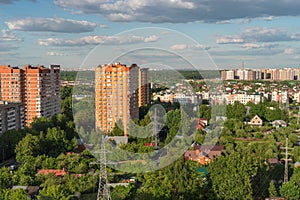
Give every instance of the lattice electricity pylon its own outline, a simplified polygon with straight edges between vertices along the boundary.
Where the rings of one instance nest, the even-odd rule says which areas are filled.
[[[93,164],[99,165],[100,169],[99,174],[99,184],[98,189],[97,200],[111,200],[110,192],[108,183],[107,168],[106,169],[107,165],[106,152],[107,154],[105,147],[105,137],[106,136],[102,135],[100,143],[100,151],[95,153],[100,155],[97,162],[90,163]]]
[[[284,182],[288,182],[288,176],[289,178],[288,171],[288,162],[293,160],[291,159],[289,159],[289,155],[290,155],[292,154],[288,153],[288,150],[293,150],[293,148],[289,148],[288,145],[288,138],[286,138],[286,145],[287,146],[283,147],[280,148],[286,151],[283,153],[281,153],[285,155],[285,158],[281,159],[285,161],[285,165],[284,178]]]

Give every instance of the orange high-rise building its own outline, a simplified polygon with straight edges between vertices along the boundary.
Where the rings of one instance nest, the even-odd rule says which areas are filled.
[[[25,89],[24,84],[24,70],[20,69],[17,67],[12,67],[8,65],[9,66],[0,66],[0,88],[1,86],[0,99],[3,101],[19,103],[17,102],[23,102],[24,100]]]
[[[129,120],[137,119],[139,116],[139,111],[138,107],[146,103],[150,103],[150,84],[148,82],[148,69],[141,69],[135,64],[128,66],[118,63],[114,64],[98,66],[95,71],[95,88],[96,122],[96,127],[104,132],[109,133],[113,130],[115,123],[121,120],[124,128],[124,135],[127,136]]]
[[[42,66],[33,67],[29,65],[24,67],[24,69],[20,69],[17,67],[4,66],[0,66],[1,84],[1,100],[11,102],[20,102],[24,105],[25,119],[25,125],[28,127],[35,117],[42,117],[40,116],[50,117],[56,114],[60,113],[60,65],[51,65],[49,69]]]

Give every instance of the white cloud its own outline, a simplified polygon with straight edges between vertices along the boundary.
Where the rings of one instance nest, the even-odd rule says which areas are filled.
[[[284,50],[284,54],[289,55],[295,54],[295,49],[291,48],[287,48],[285,49]]]
[[[263,20],[268,21],[273,21],[274,20],[274,16],[270,16],[262,18]]]
[[[197,44],[199,45],[193,45],[192,48],[196,48],[199,49],[199,48],[204,50],[208,50],[212,48],[212,47],[205,45]]]
[[[96,45],[100,44],[109,45],[121,45],[126,44],[141,43],[145,43],[157,41],[159,38],[158,36],[154,36],[154,35],[148,37],[136,36],[100,36],[97,35],[93,36],[87,36],[80,38],[73,39],[55,38],[42,39],[38,41],[38,44],[44,46],[73,46],[92,45]]]
[[[151,35],[151,36],[145,38],[144,41],[144,42],[148,43],[149,42],[154,42],[158,40],[159,38],[159,37],[155,35]]]
[[[8,30],[3,29],[2,31],[1,29],[2,36],[0,36],[0,41],[18,41],[21,39],[17,38],[16,34],[15,34]]]
[[[279,45],[275,44],[269,43],[258,44],[252,43],[245,43],[247,44],[243,44],[242,47],[248,49],[268,49],[273,48]]]
[[[178,50],[193,49],[200,49],[207,50],[211,48],[211,47],[204,45],[199,45],[201,44],[196,45],[192,45],[180,44],[177,44],[170,46],[170,49],[173,50]]]
[[[172,45],[170,48],[170,49],[175,50],[183,50],[189,47],[185,44],[174,44],[176,45]]]
[[[99,27],[102,28],[109,28],[109,26],[105,24],[100,24]]]
[[[99,14],[112,21],[134,21],[158,23],[164,22],[179,23],[200,21],[211,22],[223,21],[235,19],[241,19],[245,18],[249,20],[256,18],[261,18],[264,16],[296,16],[300,15],[300,2],[297,0],[284,0],[280,1],[268,0],[221,0],[156,0],[71,0],[54,0],[55,4],[72,12],[83,13],[88,13]],[[272,20],[272,17],[265,17],[260,20]]]
[[[63,56],[64,54],[63,53],[55,52],[47,52],[46,55],[49,56]]]
[[[244,39],[243,39],[238,36],[228,36],[224,37],[217,37],[216,42],[218,44],[225,44],[240,43],[244,43]]]
[[[232,22],[229,20],[219,20],[221,21],[216,21],[216,24],[230,24]]]
[[[86,21],[78,21],[69,19],[57,18],[24,18],[26,19],[10,20],[6,22],[6,23],[8,27],[10,30],[27,31],[49,32],[75,33],[90,32],[94,30],[97,26],[97,24],[95,23],[90,22]]]
[[[236,35],[230,36],[222,36],[217,37],[216,42],[216,43],[220,44],[241,43],[246,43],[261,42],[265,43],[270,42],[291,41],[296,41],[300,40],[300,34],[298,33],[289,33],[287,30],[278,28],[253,27],[249,27],[244,30],[240,33]]]

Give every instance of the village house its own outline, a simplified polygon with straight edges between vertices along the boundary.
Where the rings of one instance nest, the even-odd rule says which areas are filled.
[[[251,122],[248,122],[249,125],[254,126],[262,126],[263,124],[263,120],[257,115],[256,115],[249,121]]]
[[[38,171],[37,175],[44,175],[53,174],[57,177],[61,177],[67,175],[68,173],[65,169],[61,170],[47,169],[42,169]]]
[[[203,146],[196,144],[193,145],[194,149],[192,150],[190,150],[186,151],[184,155],[185,161],[189,160],[205,165],[209,164],[213,158],[220,157],[222,154],[223,149],[224,151],[224,146],[217,146],[217,145],[212,147],[210,146]]]
[[[271,123],[273,127],[276,127],[274,128],[278,129],[282,127],[287,127],[287,123],[285,121],[281,120],[276,120]]]

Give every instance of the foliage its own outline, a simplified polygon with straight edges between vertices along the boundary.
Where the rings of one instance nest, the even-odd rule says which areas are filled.
[[[10,185],[9,181],[10,183],[10,176],[9,169],[7,168],[0,168],[0,191],[5,189]]]
[[[126,187],[124,186],[117,186],[113,188],[111,192],[111,196],[113,200],[124,200],[131,199],[135,198],[132,196],[134,196],[135,186],[131,184],[130,185]]]
[[[280,188],[280,193],[281,197],[283,197],[290,200],[298,200],[300,197],[300,190],[299,186],[298,186],[293,182],[284,182]]]
[[[268,189],[269,195],[269,197],[278,197],[278,193],[276,189],[275,185],[273,181],[271,181]]]
[[[77,71],[61,71],[60,74],[60,79],[64,81],[75,81],[77,75]]]
[[[1,189],[0,192],[0,200],[30,200],[30,198],[28,198],[25,190],[21,189],[12,190],[8,189],[6,189],[1,192]]]
[[[248,151],[238,151],[240,152],[235,152],[225,157],[223,156],[216,160],[210,164],[209,169],[210,177],[212,185],[212,189],[219,199],[252,199],[253,191],[251,185],[251,181],[252,177],[256,175],[258,167],[258,163],[254,156]]]
[[[235,119],[242,122],[242,120],[243,122],[246,115],[246,110],[245,106],[241,103],[237,101],[235,101],[233,105],[229,104],[227,107],[227,118],[230,119]]]
[[[202,195],[203,188],[204,182],[200,177],[194,166],[189,166],[183,162],[183,157],[174,163],[167,167],[163,169],[153,173],[148,173],[140,175],[139,180],[143,183],[143,187],[140,189],[138,191],[137,199],[174,199],[172,200],[181,199],[201,199]]]

